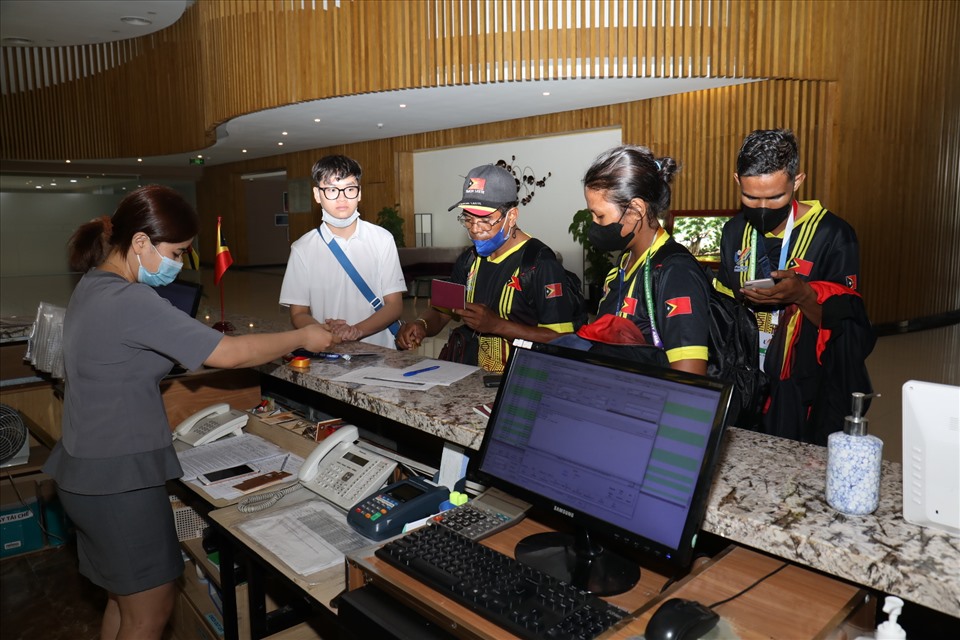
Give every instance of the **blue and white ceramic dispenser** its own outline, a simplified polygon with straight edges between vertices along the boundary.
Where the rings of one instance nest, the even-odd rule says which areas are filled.
[[[853,392],[852,397],[852,414],[845,418],[843,431],[834,432],[828,436],[828,453],[826,487],[826,498],[829,505],[842,513],[853,515],[864,515],[872,513],[878,507],[882,449],[883,443],[878,437],[866,434],[868,421],[863,415],[864,400],[875,395]]]

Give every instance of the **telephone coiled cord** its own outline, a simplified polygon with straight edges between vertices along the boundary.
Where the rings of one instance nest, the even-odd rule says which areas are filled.
[[[238,502],[237,507],[238,511],[245,513],[253,513],[261,511],[271,507],[287,494],[298,490],[305,487],[300,481],[272,492],[250,496]]]

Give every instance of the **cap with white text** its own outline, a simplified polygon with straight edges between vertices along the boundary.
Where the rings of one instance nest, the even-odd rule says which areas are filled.
[[[476,216],[488,216],[496,211],[506,204],[518,202],[518,187],[517,182],[513,175],[503,168],[493,164],[489,164],[472,169],[465,178],[462,199],[447,210],[452,210],[459,207]]]

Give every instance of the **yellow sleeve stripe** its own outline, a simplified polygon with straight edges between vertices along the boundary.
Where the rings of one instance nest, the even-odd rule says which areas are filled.
[[[708,348],[705,346],[689,346],[666,350],[668,361],[672,363],[677,361],[690,359],[697,360],[708,360]]]
[[[558,333],[571,333],[575,330],[572,322],[564,322],[566,323],[542,324],[538,324],[538,328],[539,327],[550,329]]]
[[[719,292],[724,294],[732,298],[735,297],[732,289],[728,288],[724,285],[717,278],[713,278],[713,284],[714,288]]]

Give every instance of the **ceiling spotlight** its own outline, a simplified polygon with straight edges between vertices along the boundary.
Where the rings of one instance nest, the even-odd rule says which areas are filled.
[[[42,189],[42,185],[38,185],[34,188],[38,189]]]
[[[381,128],[381,130],[384,126],[384,124],[382,123],[377,123],[377,128]]]
[[[242,149],[241,153],[242,152],[243,153],[247,153],[247,149]]]
[[[549,96],[551,95],[549,91],[546,91],[541,94],[544,96]]]
[[[137,162],[143,162],[143,159],[141,158],[137,158]]]
[[[66,163],[68,164],[72,162],[71,161],[70,159],[66,159],[65,162]]]
[[[75,179],[70,179],[70,182],[73,183],[77,183],[77,180]]]
[[[321,122],[321,118],[318,117],[313,119],[314,122],[317,123]]]
[[[399,108],[401,108],[402,109],[407,107],[407,105],[405,104],[399,104]]]
[[[283,131],[282,134],[283,136],[287,136],[288,134],[288,132],[287,131]]]
[[[197,157],[198,158],[202,159],[203,157],[203,155],[202,154],[198,154]]]
[[[278,146],[283,146],[284,143],[281,141],[282,142],[278,142]]]
[[[134,26],[148,26],[152,24],[152,20],[145,18],[137,16],[126,16],[120,18],[121,22]]]

